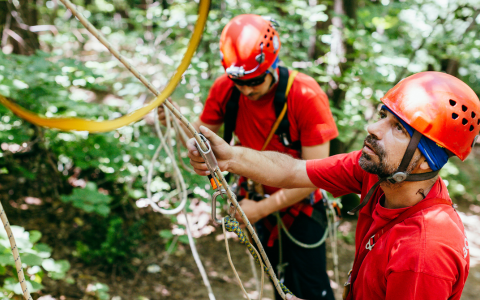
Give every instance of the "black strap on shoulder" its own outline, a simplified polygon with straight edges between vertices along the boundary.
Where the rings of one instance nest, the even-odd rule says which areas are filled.
[[[223,137],[227,144],[231,142],[235,129],[239,105],[240,92],[234,85],[233,88],[232,93],[228,102],[227,102],[224,120],[224,133]],[[275,113],[278,118],[287,100],[285,96],[286,89],[288,84],[289,72],[287,68],[279,66],[279,80],[274,99],[274,103]],[[289,147],[295,150],[300,150],[301,146],[300,141],[291,142],[290,131],[290,124],[288,118],[288,113],[285,114],[275,133],[279,136],[281,142],[284,146]]]
[[[240,92],[234,85],[229,101],[227,102],[225,115],[224,120],[224,133],[223,138],[227,143],[231,142],[233,136],[233,132],[235,131],[237,117],[239,105]]]
[[[289,72],[287,68],[279,66],[279,81],[275,95],[274,102],[276,116],[278,117],[283,109],[287,100],[285,94],[287,88],[289,76]],[[284,146],[289,147],[295,150],[301,150],[301,145],[299,141],[292,143],[290,135],[290,124],[288,118],[288,106],[287,110],[275,133],[279,136],[281,142]]]

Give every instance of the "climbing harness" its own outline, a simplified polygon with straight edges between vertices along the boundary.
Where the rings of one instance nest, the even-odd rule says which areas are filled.
[[[173,105],[167,98],[173,91],[181,79],[200,41],[207,17],[210,4],[210,0],[201,0],[199,4],[199,15],[195,29],[184,57],[176,72],[164,90],[160,93],[122,56],[109,43],[94,27],[89,21],[80,14],[69,0],[60,0],[72,13],[120,62],[151,91],[156,95],[156,99],[145,106],[129,114],[113,120],[103,121],[95,121],[78,118],[48,118],[40,116],[19,106],[0,95],[0,102],[17,115],[35,125],[62,130],[73,130],[93,132],[104,132],[113,130],[137,121],[143,117],[150,111],[163,103],[191,132],[196,140],[199,151],[205,158],[204,153],[208,153],[209,148],[204,137],[202,138],[190,123]],[[285,293],[277,279],[266,254],[256,233],[236,199],[217,164],[214,155],[208,155],[210,165],[209,169],[214,180],[217,184],[217,189],[223,189],[222,195],[227,196],[230,203],[240,214],[259,250],[267,271],[281,297],[285,300]],[[16,262],[18,259],[17,271],[20,279],[25,299],[31,300],[24,278],[22,269],[18,269],[21,265],[20,259],[11,231],[9,233],[11,244],[13,240],[12,251]],[[7,219],[2,219],[6,228],[9,228]]]

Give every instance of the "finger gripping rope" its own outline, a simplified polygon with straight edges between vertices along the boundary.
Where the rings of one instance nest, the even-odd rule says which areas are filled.
[[[241,244],[245,244],[246,245],[248,250],[259,266],[260,264],[261,266],[259,259],[260,259],[257,254],[252,245],[249,241],[244,232],[241,228],[240,229],[239,223],[236,219],[229,217],[231,216],[226,216],[228,217],[225,217],[225,226],[226,230],[230,232],[234,232],[238,237],[240,241]],[[279,284],[282,290],[285,294],[293,294],[283,283],[279,282]],[[269,269],[267,266],[263,266],[265,271],[272,280],[269,273]]]

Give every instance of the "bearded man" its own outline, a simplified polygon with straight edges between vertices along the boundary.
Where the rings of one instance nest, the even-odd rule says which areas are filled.
[[[346,299],[460,299],[469,271],[469,248],[463,225],[453,206],[445,184],[437,173],[454,154],[464,161],[472,149],[480,131],[480,104],[477,96],[470,87],[455,77],[439,72],[422,72],[402,80],[381,99],[384,104],[379,113],[379,120],[366,128],[369,134],[365,140],[362,150],[323,159],[303,161],[276,152],[261,152],[239,147],[231,147],[205,127],[201,128],[202,133],[210,140],[212,148],[218,160],[220,169],[246,176],[267,185],[288,188],[315,187],[327,190],[336,197],[349,193],[361,194],[362,203],[353,212],[359,211],[355,240],[356,249],[353,267],[346,285]],[[206,176],[209,172],[194,145],[194,140],[189,140],[188,147],[192,165],[198,174]]]

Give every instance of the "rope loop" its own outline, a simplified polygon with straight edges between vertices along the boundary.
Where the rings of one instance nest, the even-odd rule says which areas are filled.
[[[239,223],[236,219],[229,216],[225,216],[224,221],[226,230],[230,232],[234,232],[238,237],[241,244],[245,244],[248,250],[257,263],[257,264],[261,265],[260,259],[252,245],[249,241],[243,230],[240,227]],[[286,294],[293,294],[282,282],[278,282],[278,283],[282,290]],[[273,280],[270,276],[268,267],[264,265],[264,269],[268,276]]]

